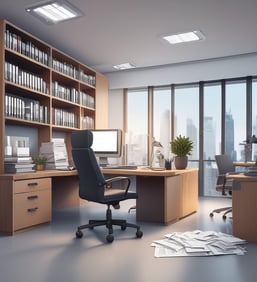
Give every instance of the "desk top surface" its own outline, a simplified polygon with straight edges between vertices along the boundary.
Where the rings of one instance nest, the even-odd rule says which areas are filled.
[[[254,176],[244,175],[244,173],[239,173],[237,174],[230,174],[226,176],[229,179],[231,179],[235,181],[239,181],[240,183],[240,181],[249,182],[257,182],[257,176]]]
[[[76,176],[77,174],[77,170],[68,171],[60,170],[44,170],[42,171],[31,172],[25,173],[21,173],[11,174],[13,173],[0,174],[0,179],[6,179],[10,178],[14,180],[33,179],[38,178],[55,177]]]
[[[117,169],[103,168],[102,171],[105,174],[121,174],[125,175],[144,176],[164,176],[168,177],[169,176],[173,176],[190,172],[199,170],[197,168],[180,170],[173,169],[171,170],[153,170],[146,167],[139,167],[136,169]]]
[[[247,162],[240,161],[236,162],[233,162],[234,166],[238,166],[245,167],[255,166],[255,162],[251,161],[253,162]]]
[[[198,171],[198,169],[197,168],[181,170],[171,169],[173,170],[152,170],[148,168],[140,168],[140,167],[136,169],[115,169],[105,168],[101,170],[105,174],[121,175],[148,176],[162,176],[166,177],[173,176],[190,172],[194,171]],[[16,180],[31,179],[39,178],[52,177],[57,177],[76,176],[77,174],[77,170],[68,171],[56,170],[46,170],[42,171],[39,171],[26,173],[6,174],[0,174],[0,179],[11,179],[15,181]]]

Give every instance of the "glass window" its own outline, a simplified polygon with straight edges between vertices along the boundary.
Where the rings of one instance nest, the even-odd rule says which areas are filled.
[[[192,85],[190,86],[179,86],[175,87],[175,96],[174,119],[175,117],[174,124],[174,137],[180,135],[184,135],[192,139],[194,146],[192,154],[189,157],[189,159],[194,160],[199,160],[198,146],[199,126],[199,85]]]
[[[208,84],[204,86],[204,109],[203,132],[203,160],[215,160],[215,155],[220,154],[221,144],[221,84]]]
[[[215,196],[220,195],[215,188],[216,182],[217,168],[215,160],[215,155],[221,153],[221,107],[221,84],[213,83],[204,85],[204,100],[203,111],[204,115],[203,126],[203,150],[204,190],[204,196]]]
[[[171,91],[170,87],[166,88],[154,88],[153,95],[153,137],[162,144],[165,158],[169,157],[170,150],[171,132]]]
[[[127,119],[126,146],[126,155],[125,153],[126,160],[126,164],[144,165],[148,165],[147,145],[148,127],[148,93],[146,88],[141,90],[128,90],[127,99]]]
[[[243,145],[239,145],[246,140],[246,81],[238,81],[234,82],[226,82],[226,103],[225,110],[226,108],[225,117],[225,153],[231,156],[233,161],[240,161],[245,160],[245,149]]]
[[[257,137],[257,102],[257,79],[255,79],[253,80],[252,89],[252,135],[254,135]],[[256,161],[257,159],[257,144],[253,144],[252,147],[252,159]]]
[[[200,175],[200,193],[207,195],[220,195],[215,188],[217,169],[215,158],[216,154],[224,153],[230,155],[233,161],[243,161],[247,158],[257,160],[257,144],[253,144],[252,151],[246,150],[243,143],[247,137],[247,130],[252,129],[252,134],[257,136],[257,94],[257,76],[252,81],[252,99],[252,105],[247,105],[247,88],[246,79],[233,79],[225,80],[225,86],[223,90],[221,79],[219,82],[203,82],[203,102],[201,112],[203,115],[203,120],[199,123],[200,106],[199,103],[199,84],[195,83],[183,85],[174,85],[174,104],[170,104],[173,102],[171,90],[170,86],[162,86],[150,88],[149,94],[147,89],[128,90],[127,101],[127,117],[126,152],[127,164],[148,165],[148,138],[152,133],[156,140],[161,142],[165,150],[169,151],[171,136],[177,137],[180,134],[190,137],[193,141],[194,147],[192,154],[189,158],[188,167],[199,167],[199,160],[203,169]],[[199,136],[201,136],[201,143],[203,147],[203,151],[199,153]],[[199,135],[199,124],[203,125],[203,132]],[[252,117],[246,109],[252,106]],[[250,121],[252,128],[249,129],[248,121]],[[173,122],[170,117],[174,118]]]

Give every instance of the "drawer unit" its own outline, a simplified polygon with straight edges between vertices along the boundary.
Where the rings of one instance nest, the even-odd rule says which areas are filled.
[[[14,194],[14,230],[17,230],[35,225],[42,223],[47,222],[51,220],[51,187],[47,188],[23,193],[24,192]]]
[[[14,231],[35,225],[50,221],[51,219],[52,208],[51,201],[51,178],[41,178],[37,179],[19,180],[14,182],[13,193],[13,225]]]

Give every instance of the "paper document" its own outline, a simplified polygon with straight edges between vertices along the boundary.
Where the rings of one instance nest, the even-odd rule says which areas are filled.
[[[164,239],[160,240],[156,240],[150,245],[156,248],[154,253],[155,257],[165,257],[188,256],[203,256],[226,255],[244,255],[246,252],[246,248],[240,246],[246,243],[246,241],[228,234],[212,231],[204,231],[197,230],[190,232],[175,232],[170,234],[166,234]]]

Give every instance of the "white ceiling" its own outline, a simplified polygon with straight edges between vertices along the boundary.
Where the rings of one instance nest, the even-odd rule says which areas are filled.
[[[70,0],[70,2],[82,11],[86,15],[79,19],[54,25],[47,25],[25,12],[25,7],[39,1],[27,0],[0,0],[0,18],[4,18],[13,23],[96,70],[103,73],[114,72],[113,65],[130,62],[140,68],[151,67],[168,64],[175,64],[185,62],[244,54],[257,52],[257,0]],[[163,35],[200,29],[206,37],[205,41],[169,46],[159,38]]]

